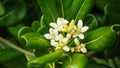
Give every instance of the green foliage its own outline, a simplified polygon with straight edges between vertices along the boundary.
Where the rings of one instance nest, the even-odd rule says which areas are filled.
[[[44,36],[37,33],[27,33],[23,35],[20,37],[21,44],[25,45],[29,47],[36,48],[46,48],[51,47],[49,41],[48,41],[43,37]]]
[[[76,53],[72,54],[71,54],[69,59],[68,57],[64,60],[63,65],[63,67],[61,68],[85,68],[87,64],[88,60],[86,56],[82,54]]]
[[[4,63],[8,61],[10,61],[15,58],[17,58],[21,56],[23,56],[23,54],[16,50],[10,47],[4,43],[0,42],[0,63]]]
[[[86,43],[87,41],[86,45],[87,43],[87,47],[89,50],[98,51],[103,51],[108,48],[112,46],[116,40],[116,35],[114,29],[113,31],[113,27],[102,27],[97,29],[96,29],[90,32],[86,35]],[[104,42],[104,43],[103,44],[103,42]]]
[[[41,68],[42,67],[44,67],[42,66],[46,63],[49,63],[55,61],[61,57],[62,55],[62,50],[61,50],[48,54],[44,55],[31,60],[31,61],[28,62],[28,68],[32,68],[35,67],[36,68],[39,64]]]
[[[119,13],[120,7],[119,5],[120,1],[118,0],[28,0],[30,1],[22,0],[3,0],[1,1],[0,2],[0,37],[3,37],[7,39],[8,40],[13,40],[12,44],[13,43],[17,45],[15,46],[22,48],[25,55],[25,56],[20,52],[10,47],[6,42],[2,42],[2,39],[0,38],[0,62],[1,66],[0,67],[7,68],[26,68],[26,66],[29,68],[120,68],[120,54],[119,56],[120,50],[120,19],[119,21],[120,15],[120,11]],[[51,40],[45,38],[44,35],[45,34],[50,32],[49,28],[51,27],[50,24],[52,22],[57,22],[58,17],[59,18],[63,18],[69,21],[70,22],[71,20],[75,20],[75,25],[79,23],[77,23],[80,19],[83,20],[83,25],[89,27],[89,30],[83,33],[85,37],[82,41],[82,39],[77,39],[80,41],[80,45],[83,43],[88,52],[84,54],[85,53],[74,51],[73,49],[73,52],[69,51],[70,52],[66,52],[63,50],[56,50],[54,46],[51,45]],[[72,37],[66,45],[70,46],[70,47],[72,51],[72,47],[76,46],[74,42]],[[31,58],[31,55],[26,54],[26,51],[31,53],[35,56]],[[95,55],[92,55],[92,52],[95,52]],[[64,35],[68,33],[67,32],[62,34]],[[20,58],[19,60],[16,58]],[[57,42],[59,41],[54,41]],[[92,64],[91,62],[92,59]]]
[[[5,9],[2,3],[0,1],[0,16],[1,16],[5,13]]]
[[[120,1],[118,0],[111,0],[108,5],[106,9],[106,18],[108,19],[106,19],[109,24],[116,24],[114,23],[120,24],[120,20],[119,19],[120,15],[120,11],[119,13],[120,9],[119,5]]]
[[[20,0],[10,0],[12,1],[8,1],[3,4],[5,8],[6,12],[5,10],[4,16],[3,14],[0,18],[0,26],[9,26],[15,24],[22,19],[23,19],[26,13],[26,9],[27,11],[26,6],[26,5],[23,0],[18,1]],[[13,5],[13,3],[14,3],[14,4]]]

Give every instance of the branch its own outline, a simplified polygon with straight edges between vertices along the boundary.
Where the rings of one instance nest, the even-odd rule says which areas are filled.
[[[87,55],[85,56],[89,57],[93,56],[96,52],[92,51],[89,52],[85,54]]]
[[[3,42],[9,46],[17,50],[22,53],[30,56],[34,57],[36,56],[32,53],[19,47],[18,46],[13,44],[5,39],[1,37],[0,36],[0,41]]]

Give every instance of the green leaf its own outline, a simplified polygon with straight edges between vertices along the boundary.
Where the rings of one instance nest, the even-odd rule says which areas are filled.
[[[36,48],[46,48],[51,47],[50,42],[43,37],[45,36],[38,34],[40,33],[27,33],[23,34],[20,38],[20,40],[21,44],[25,45],[29,47]]]
[[[65,18],[69,20],[75,19],[76,23],[79,19],[84,19],[87,14],[89,13],[93,6],[95,1],[93,0],[73,0],[71,4],[67,3],[69,4],[69,8],[68,8],[64,10]],[[63,5],[64,7],[64,4]]]
[[[4,15],[5,13],[5,9],[2,3],[1,2],[0,0],[0,16]]]
[[[5,13],[1,18],[0,16],[0,26],[9,26],[15,24],[19,21],[23,19],[26,14],[27,9],[26,11],[26,5],[23,0],[11,0],[13,1],[7,0],[9,1],[5,2],[4,6],[5,6],[6,11],[6,15]]]
[[[31,26],[36,32],[37,30],[40,26],[40,22],[38,21],[33,21]]]
[[[110,0],[96,0],[96,5],[100,10],[104,10],[105,5],[107,5],[108,4]]]
[[[25,26],[21,28],[18,32],[18,39],[24,34],[26,33],[35,32],[31,27],[29,27]]]
[[[49,30],[45,28],[48,26],[44,25],[42,26],[39,28],[38,28],[37,32],[41,34],[44,34],[48,32]]]
[[[41,68],[43,68],[42,66],[43,66],[44,64],[46,64],[46,63],[50,63],[55,61],[58,60],[59,58],[61,58],[62,55],[62,50],[59,50],[49,54],[46,54],[46,55],[41,56],[34,59],[30,61],[29,61],[27,65],[28,65],[28,68],[35,68],[40,65],[40,64]],[[40,68],[40,67],[39,68]]]
[[[61,68],[85,68],[88,62],[88,60],[86,56],[82,54],[78,53],[75,53],[71,54],[69,57],[65,58],[65,59],[63,63],[63,67]]]
[[[105,51],[105,56],[109,58],[113,58],[117,55],[118,51],[117,47],[118,49],[119,47],[120,41],[119,37],[117,40],[116,38],[116,41],[113,46],[106,50]]]
[[[56,3],[54,2],[57,0],[37,0],[38,3],[40,7],[42,13],[43,13],[44,17],[44,21],[47,25],[48,24],[51,22],[55,22],[56,20],[59,16],[59,15]]]
[[[88,63],[87,67],[85,68],[112,68],[106,65],[94,63]]]
[[[19,25],[11,27],[8,28],[9,33],[15,38],[19,37],[18,36],[18,32],[20,28],[24,26],[25,25],[20,24]]]
[[[90,14],[88,14],[85,19],[84,22],[85,25],[89,26],[89,30],[93,29],[97,27],[98,27],[98,23],[96,17],[94,15]]]
[[[105,56],[109,58],[113,58],[118,54],[119,50],[119,49],[116,48],[120,48],[120,44],[119,46],[120,42],[120,36],[118,35],[116,40],[113,46],[106,50],[105,51]],[[120,25],[117,26],[118,25],[114,25],[115,27],[112,28],[117,32],[118,31],[120,31]]]
[[[9,61],[18,57],[23,56],[23,54],[16,50],[10,47],[3,42],[0,41],[0,63],[3,63]]]
[[[87,46],[86,46],[88,50],[99,51],[97,52],[103,51],[109,48],[113,45],[116,40],[116,34],[114,30],[112,29],[115,27],[120,25],[114,25],[112,26],[107,26],[101,27],[97,29],[93,30],[86,34],[86,39],[85,37],[86,43]]]
[[[110,24],[114,24],[117,23],[115,24],[120,24],[120,18],[119,20],[120,16],[120,11],[119,13],[120,9],[120,5],[119,7],[120,1],[120,0],[110,0],[110,1],[106,9],[105,8],[106,12],[107,23],[105,23],[108,24],[108,23]]]

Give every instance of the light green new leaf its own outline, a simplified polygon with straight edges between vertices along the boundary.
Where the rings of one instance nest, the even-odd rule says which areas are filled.
[[[99,53],[99,51],[103,51],[109,48],[113,45],[116,40],[116,34],[114,30],[112,29],[115,27],[120,25],[114,25],[112,26],[107,26],[101,27],[90,32],[86,34],[85,41],[86,39],[86,45],[88,46],[86,46],[88,50],[98,51]]]
[[[5,9],[2,3],[0,1],[0,15],[1,17],[4,13],[5,15]]]
[[[41,11],[44,16],[44,21],[47,25],[48,24],[51,22],[55,22],[56,20],[59,16],[58,10],[57,6],[55,2],[57,0],[37,0],[38,3],[40,7]]]
[[[6,10],[6,13],[1,17],[0,18],[0,26],[4,27],[2,26],[8,26],[16,24],[17,22],[23,19],[26,14],[27,8],[26,10],[26,5],[23,0],[11,0],[13,1],[9,0],[5,2],[4,6]]]
[[[66,59],[64,60],[62,68],[85,68],[88,62],[88,60],[86,56],[82,54],[78,53],[74,53],[69,56],[71,57],[66,57]]]
[[[21,44],[25,45],[29,47],[36,48],[46,48],[51,47],[50,42],[43,37],[45,36],[38,34],[40,33],[26,33],[22,35],[19,40],[20,40]]]
[[[38,65],[39,67],[38,68],[43,68],[44,64],[53,62],[59,59],[60,57],[61,59],[62,54],[62,50],[57,50],[59,51],[56,51],[52,53],[41,56],[34,59],[30,61],[29,61],[27,65],[28,65],[28,68],[36,68]]]

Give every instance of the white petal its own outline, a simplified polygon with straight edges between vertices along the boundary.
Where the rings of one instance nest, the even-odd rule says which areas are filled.
[[[71,52],[74,52],[75,50],[76,49],[72,47],[71,50]]]
[[[60,41],[64,40],[63,39],[63,35],[61,34],[59,34],[58,39]]]
[[[78,29],[77,28],[75,24],[74,26],[74,30]]]
[[[73,37],[74,38],[78,36],[77,34],[74,34]]]
[[[65,24],[69,23],[65,18],[64,23]]]
[[[51,28],[49,30],[50,34],[53,34],[53,30],[55,29]]]
[[[81,30],[82,33],[87,31],[89,28],[88,26],[84,26]]]
[[[65,20],[62,18],[58,18],[57,21],[58,26],[62,25],[64,23],[61,21]]]
[[[86,53],[87,53],[87,49],[85,48],[81,48],[81,52]]]
[[[68,46],[64,46],[63,49],[63,50],[67,52],[71,50],[70,49]]]
[[[64,38],[63,41],[64,44],[67,44],[68,40],[68,38]]]
[[[51,35],[49,34],[44,34],[44,37],[47,39],[51,39]]]
[[[84,39],[84,35],[82,34],[80,34],[78,35],[80,39]]]
[[[59,32],[60,31],[63,31],[64,29],[64,27],[62,25],[58,27]]]
[[[51,44],[52,46],[57,47],[58,46],[58,42],[55,42],[55,40],[51,40]]]
[[[71,34],[67,34],[67,38],[70,39],[71,38]]]
[[[53,34],[57,36],[58,34],[58,30],[57,29],[53,29]]]
[[[56,23],[50,23],[50,26],[54,28],[57,28],[58,27]]]
[[[78,39],[76,38],[75,37],[74,41],[76,45],[80,45],[80,43]]]
[[[82,28],[83,24],[82,20],[79,20],[77,26],[78,28]]]
[[[62,48],[60,47],[56,47],[55,50],[60,50]]]

